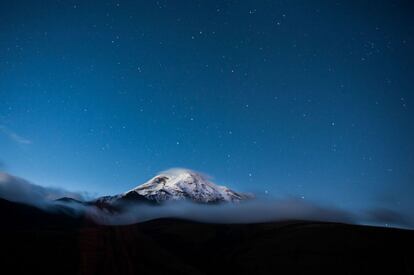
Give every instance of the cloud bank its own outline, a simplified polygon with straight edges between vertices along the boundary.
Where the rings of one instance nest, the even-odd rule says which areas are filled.
[[[31,183],[23,179],[4,173],[0,172],[0,197],[11,201],[16,202],[39,206],[52,202],[56,199],[63,197],[70,197],[76,199],[83,200],[83,196],[79,193],[67,191],[62,189],[50,187],[45,187]]]
[[[109,215],[96,217],[100,223],[109,224],[129,224],[146,221],[159,218],[177,218],[210,223],[253,223],[268,222],[284,220],[304,220],[323,221],[353,223],[355,217],[350,213],[336,208],[332,206],[323,206],[319,205],[299,199],[287,199],[285,200],[255,200],[238,203],[232,203],[212,205],[199,204],[183,201],[174,201],[165,203],[159,206],[143,205],[133,206],[129,206],[127,210],[116,215]]]

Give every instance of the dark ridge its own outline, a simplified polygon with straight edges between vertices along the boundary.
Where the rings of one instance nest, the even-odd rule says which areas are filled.
[[[154,199],[150,197],[148,197],[148,198],[142,195],[141,195],[134,191],[130,191],[117,200],[118,205],[119,204],[126,203],[132,203],[136,204],[137,203],[141,204],[154,205],[160,205],[160,202],[159,202]]]
[[[64,197],[54,200],[58,202],[71,203],[76,203],[83,204],[83,202],[79,200],[73,198],[67,197]]]

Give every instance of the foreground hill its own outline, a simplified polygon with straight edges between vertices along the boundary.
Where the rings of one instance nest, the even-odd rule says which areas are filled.
[[[414,274],[414,232],[405,230],[331,223],[303,221],[291,221],[256,224],[206,224],[189,221],[172,219],[163,219],[127,226],[99,226],[80,218],[70,218],[64,211],[51,214],[32,207],[0,199],[0,214],[2,218],[2,225],[0,231],[0,265],[5,274],[215,274],[221,273],[234,274]]]

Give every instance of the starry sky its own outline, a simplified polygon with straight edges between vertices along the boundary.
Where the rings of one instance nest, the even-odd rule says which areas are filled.
[[[298,196],[316,201],[333,202],[342,207],[355,208],[374,204],[399,210],[414,209],[411,199],[414,194],[414,111],[413,106],[414,52],[414,8],[410,1],[173,1],[0,1],[0,169],[42,185],[59,187],[102,195],[122,192],[144,182],[160,171],[173,167],[189,168],[212,175],[215,182],[240,190],[276,196]]]

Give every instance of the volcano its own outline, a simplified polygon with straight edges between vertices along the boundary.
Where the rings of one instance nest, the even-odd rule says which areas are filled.
[[[145,183],[138,186],[124,193],[113,196],[107,196],[101,197],[95,200],[95,204],[102,206],[115,205],[125,202],[136,202],[158,204],[168,201],[178,201],[187,200],[198,203],[235,203],[254,198],[252,194],[236,192],[225,186],[218,185],[210,181],[202,174],[186,169],[172,169],[161,173],[151,179]]]

